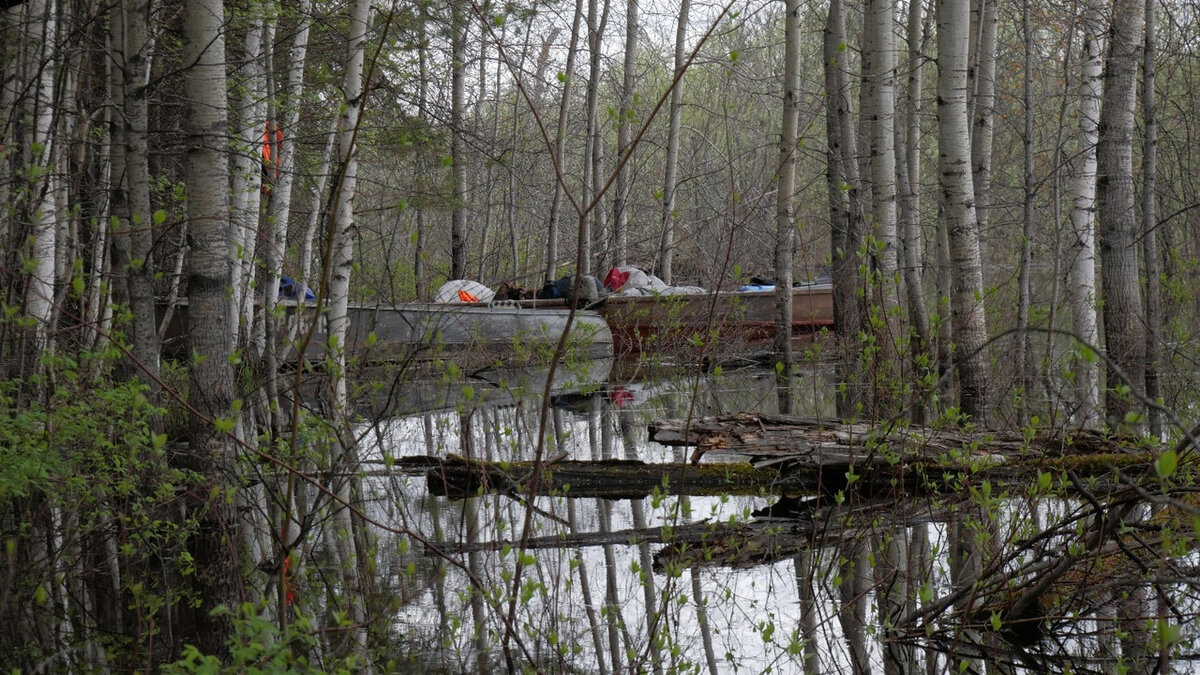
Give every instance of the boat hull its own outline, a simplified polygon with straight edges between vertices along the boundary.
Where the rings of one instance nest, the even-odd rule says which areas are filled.
[[[549,362],[568,322],[568,309],[472,304],[409,303],[389,305],[352,305],[347,312],[348,324],[344,348],[348,364],[454,364],[459,370],[468,373],[501,365],[510,367]],[[302,344],[306,360],[320,366],[329,354],[329,320],[327,310],[317,317],[312,304],[282,302],[285,318],[275,343],[287,361],[295,362]],[[565,358],[602,359],[612,357],[612,335],[604,318],[594,311],[576,311],[570,325]],[[165,350],[186,354],[187,305],[178,306],[164,342]]]
[[[600,309],[612,332],[615,354],[619,357],[659,354],[683,360],[697,361],[770,348],[776,333],[776,293],[772,291],[718,292],[702,294],[646,296],[610,296]],[[820,331],[833,328],[833,303],[832,288],[826,284],[793,288],[791,336],[793,340],[809,340]]]

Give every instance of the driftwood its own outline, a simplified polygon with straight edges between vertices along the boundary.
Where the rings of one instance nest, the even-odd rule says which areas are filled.
[[[997,464],[1018,461],[1072,457],[1103,457],[1106,461],[1118,457],[1145,457],[1145,449],[1135,448],[1131,439],[1108,436],[1089,430],[1039,432],[1028,435],[1016,433],[978,432],[881,424],[845,424],[826,419],[756,413],[737,414],[691,420],[663,420],[650,424],[650,440],[669,446],[690,446],[696,448],[691,458],[694,464],[706,453],[720,451],[749,455],[760,463],[774,459],[785,460],[792,466],[823,466],[831,463],[850,464],[905,461],[941,465]]]
[[[776,468],[757,468],[744,464],[714,464],[690,465],[679,463],[646,463],[634,460],[578,461],[561,460],[544,463],[536,490],[541,495],[619,499],[638,499],[656,494],[675,495],[760,494],[765,492],[813,490],[816,485],[806,476],[785,476]],[[433,495],[458,499],[477,496],[484,493],[526,493],[530,488],[528,482],[534,473],[534,462],[499,462],[475,461],[452,455],[428,468],[426,474],[428,489]]]
[[[999,483],[1035,479],[1045,471],[1056,477],[1068,472],[1095,479],[1092,489],[1104,493],[1113,483],[1113,469],[1138,471],[1151,466],[1156,455],[1153,451],[1093,432],[1023,435],[841,424],[825,420],[761,414],[742,414],[695,420],[689,424],[674,419],[651,424],[650,439],[666,445],[694,446],[692,463],[648,463],[627,460],[581,461],[557,459],[544,463],[535,493],[561,496],[632,499],[654,495],[789,494],[854,495],[859,498],[943,490],[948,484],[959,490],[964,476]],[[527,493],[534,470],[533,462],[485,462],[453,456],[444,460],[426,459],[428,485],[431,494],[462,499],[485,493]],[[741,460],[699,462],[707,453],[740,455]]]

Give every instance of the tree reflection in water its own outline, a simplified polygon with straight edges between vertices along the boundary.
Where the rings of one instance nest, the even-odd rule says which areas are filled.
[[[1196,637],[1195,555],[1188,537],[1173,539],[1174,552],[1163,547],[1180,518],[1149,528],[1155,516],[1124,508],[1124,525],[1095,526],[1121,504],[1136,501],[1136,492],[1068,498],[1054,488],[1071,478],[1055,475],[1048,486],[990,484],[965,472],[956,489],[908,496],[772,495],[769,485],[758,496],[673,497],[669,487],[641,500],[572,498],[569,487],[554,495],[481,492],[457,503],[427,496],[424,476],[366,478],[374,516],[401,521],[442,548],[442,559],[414,542],[379,536],[377,571],[391,571],[379,588],[404,602],[392,604],[390,627],[402,653],[429,670],[488,672],[502,666],[513,574],[519,557],[525,566],[511,629],[513,652],[525,665],[548,672],[956,672],[961,669],[995,672],[1107,672],[1153,665],[1161,650],[1185,660]],[[648,441],[645,428],[656,419],[775,409],[772,373],[746,372],[645,383],[557,400],[545,456],[580,460],[622,458],[656,462],[682,461],[687,452]],[[363,446],[376,457],[462,455],[502,462],[532,459],[539,401],[522,399],[497,406],[462,402],[456,408],[375,421]],[[794,409],[800,415],[827,416],[831,409],[823,372],[802,374]],[[535,529],[524,550],[517,540],[526,509],[533,509]],[[730,536],[737,524],[747,524],[752,535]]]

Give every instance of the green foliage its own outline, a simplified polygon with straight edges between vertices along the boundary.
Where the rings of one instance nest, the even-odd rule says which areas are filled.
[[[285,635],[281,634],[279,626],[252,604],[244,603],[236,613],[226,609],[217,610],[221,614],[229,616],[235,630],[228,642],[228,657],[225,663],[215,655],[204,654],[194,645],[186,646],[181,658],[163,668],[162,673],[169,675],[195,674],[203,675],[227,672],[247,673],[251,675],[317,673],[354,673],[357,665],[352,657],[338,663],[310,663],[304,654],[317,648],[317,641],[308,624],[303,620]]]

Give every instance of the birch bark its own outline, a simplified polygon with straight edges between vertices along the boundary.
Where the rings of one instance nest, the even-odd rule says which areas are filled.
[[[614,190],[613,231],[613,265],[626,265],[628,250],[628,206],[631,187],[629,178],[634,150],[631,145],[635,112],[634,103],[635,71],[637,64],[637,42],[639,26],[639,13],[638,0],[626,0],[627,15],[622,85],[620,98],[616,154],[617,172]]]
[[[1096,295],[1095,242],[1095,193],[1096,185],[1098,128],[1101,98],[1103,36],[1100,30],[1102,19],[1097,3],[1090,0],[1082,4],[1081,77],[1079,87],[1079,150],[1070,186],[1072,195],[1070,257],[1072,264],[1069,272],[1074,331],[1079,338],[1088,344],[1099,347]],[[1097,425],[1100,405],[1100,382],[1099,361],[1094,358],[1083,358],[1077,363],[1079,400],[1078,422],[1081,427],[1091,428]]]
[[[674,84],[669,101],[669,120],[661,214],[660,218],[661,236],[659,259],[659,276],[670,286],[673,282],[674,231],[676,226],[676,190],[679,153],[679,140],[682,117],[683,74],[686,62],[686,40],[690,0],[680,0],[674,51]],[[792,47],[790,39],[785,50]],[[785,81],[789,81],[785,73]]]
[[[201,414],[192,417],[190,451],[195,470],[206,476],[213,489],[199,492],[195,508],[203,514],[195,554],[198,581],[203,584],[202,605],[193,610],[180,634],[183,639],[195,642],[204,653],[220,653],[233,627],[227,619],[209,614],[214,606],[238,607],[238,556],[229,546],[241,538],[229,535],[229,529],[236,529],[237,516],[224,491],[234,485],[234,448],[229,431],[239,425],[234,408],[231,326],[232,272],[230,255],[228,146],[223,3],[219,0],[189,0],[184,7],[183,32],[184,44],[188,201],[190,259],[188,265],[189,311],[189,342],[193,382],[189,392],[191,406]]]
[[[350,9],[349,53],[343,85],[342,112],[339,119],[339,180],[335,186],[331,246],[333,257],[330,278],[329,347],[333,360],[333,409],[337,420],[346,420],[349,409],[345,346],[348,326],[348,304],[354,244],[353,231],[355,220],[353,204],[356,193],[358,167],[357,140],[360,117],[365,95],[363,80],[370,0],[355,0]],[[334,520],[336,545],[341,564],[349,621],[352,626],[350,649],[366,664],[367,631],[365,605],[362,595],[364,579],[359,578],[359,564],[353,538],[354,528],[349,508],[336,508]],[[357,471],[357,449],[352,435],[347,433],[340,463],[350,475]],[[338,481],[337,494],[340,502],[347,505],[352,498],[350,478],[343,478]]]
[[[971,159],[967,94],[968,0],[938,0],[938,65],[939,172],[941,180],[943,217],[946,221],[952,277],[951,290],[951,322],[954,339],[953,356],[960,383],[959,400],[962,413],[986,426],[989,402],[988,358],[984,347],[987,337],[979,238],[971,176]]]

